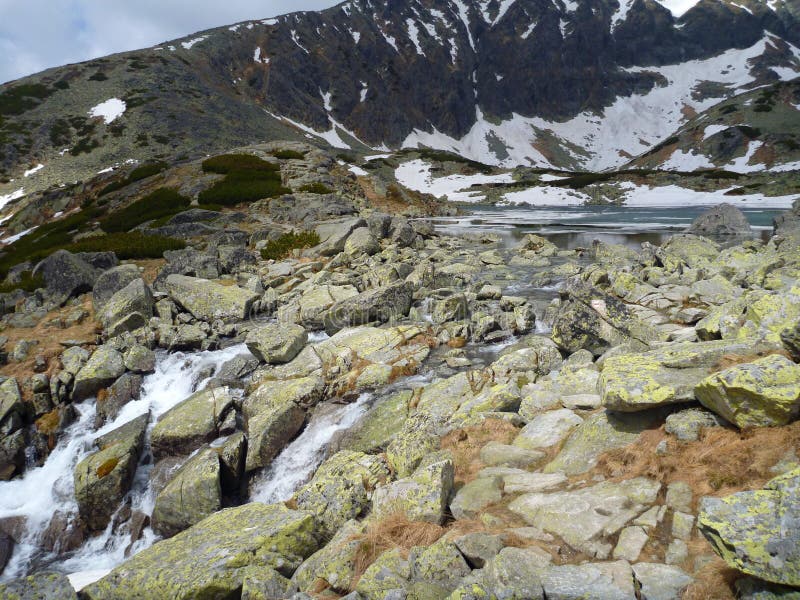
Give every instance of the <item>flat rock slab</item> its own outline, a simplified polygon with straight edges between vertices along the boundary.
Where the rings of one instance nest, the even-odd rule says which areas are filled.
[[[619,483],[603,482],[592,487],[566,492],[524,494],[511,503],[509,509],[520,516],[532,526],[560,537],[573,548],[604,559],[611,553],[611,547],[605,540],[641,514],[654,503],[661,486],[658,482],[644,478],[637,478]]]
[[[173,274],[166,278],[165,287],[171,298],[192,314],[195,318],[209,322],[220,319],[226,322],[243,321],[249,316],[253,303],[259,298],[259,294],[233,285],[223,285],[217,282],[205,279]]]
[[[245,343],[252,354],[261,361],[267,363],[286,363],[295,358],[305,345],[308,339],[308,334],[302,326],[292,324],[272,323],[252,329],[246,336]]]

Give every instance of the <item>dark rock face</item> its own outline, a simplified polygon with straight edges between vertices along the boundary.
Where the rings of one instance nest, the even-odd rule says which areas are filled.
[[[60,250],[55,252],[38,264],[34,272],[43,275],[47,291],[58,301],[63,302],[74,296],[91,291],[101,271],[77,256],[64,250]]]
[[[581,0],[564,4],[541,0],[520,0],[510,3],[493,0],[428,0],[413,4],[392,0],[354,0],[321,12],[306,12],[210,30],[161,46],[52,70],[19,81],[49,85],[61,80],[71,85],[53,88],[29,110],[6,121],[37,133],[30,144],[13,128],[7,130],[0,168],[12,174],[46,151],[95,142],[107,150],[149,155],[163,148],[198,154],[248,143],[254,139],[304,139],[304,133],[283,116],[323,133],[337,127],[344,142],[358,149],[361,145],[399,147],[414,130],[462,138],[480,118],[507,119],[515,114],[555,121],[606,108],[620,97],[648,91],[665,83],[663,75],[646,68],[708,58],[724,51],[751,47],[769,33],[800,46],[798,21],[783,4],[774,11],[764,3],[743,11],[732,2],[703,0],[678,19],[654,1]],[[105,101],[122,82],[131,91],[124,115],[109,126],[85,117],[87,101]],[[753,62],[751,73],[764,84],[775,80],[771,65],[787,66],[793,59],[790,47],[775,37],[770,50]],[[192,218],[173,222],[163,229],[173,235],[196,235],[205,225]],[[82,138],[67,125],[77,117],[94,127],[93,137]],[[101,70],[106,80],[90,79]],[[16,86],[16,82],[0,87],[0,92]],[[725,89],[714,96],[727,97]]]

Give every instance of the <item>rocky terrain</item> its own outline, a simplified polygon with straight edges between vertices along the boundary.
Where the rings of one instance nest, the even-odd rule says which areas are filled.
[[[792,598],[800,585],[799,491],[800,469],[800,203],[776,220],[771,240],[762,243],[735,207],[720,206],[660,246],[629,247],[598,242],[587,248],[559,248],[541,236],[527,235],[510,247],[490,233],[453,237],[438,234],[425,217],[450,210],[433,198],[395,187],[376,175],[355,175],[333,156],[310,145],[286,142],[240,148],[230,154],[162,166],[139,180],[132,170],[110,174],[26,205],[14,218],[38,228],[4,249],[4,343],[0,411],[0,598],[365,598],[562,598]],[[11,496],[56,463],[67,472],[43,494],[47,517],[26,509]],[[69,559],[120,551],[111,571],[75,574]],[[352,408],[351,419],[313,444],[310,432],[329,415]],[[42,223],[35,202],[48,202],[63,213]],[[149,249],[165,247],[157,257],[142,256],[136,235],[145,235]],[[289,462],[309,450],[308,473]],[[298,475],[285,494],[270,485]],[[241,200],[255,188],[267,199]]]
[[[791,80],[800,73],[800,41],[796,3],[782,0],[701,0],[683,13],[674,13],[655,0],[426,0],[420,3],[353,0],[324,11],[299,13],[208,30],[152,47],[52,69],[0,86],[0,197],[88,179],[99,171],[130,161],[183,156],[193,158],[258,141],[294,139],[362,153],[421,146],[454,151],[483,163],[586,170],[617,168],[632,162],[688,171],[711,164],[721,166],[738,161],[750,168],[795,168],[799,158],[796,124],[800,116],[795,92],[788,89],[746,108],[747,94],[767,94],[761,87]],[[697,118],[723,110],[728,134],[696,136]]]

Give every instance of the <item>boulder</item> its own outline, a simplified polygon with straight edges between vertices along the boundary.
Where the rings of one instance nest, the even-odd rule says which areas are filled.
[[[329,222],[318,225],[315,229],[320,238],[321,242],[316,249],[319,255],[324,256],[332,256],[343,251],[347,240],[353,231],[366,226],[366,222],[360,218],[352,218]]]
[[[269,600],[289,597],[293,589],[291,581],[273,569],[265,568],[258,568],[257,573],[245,575],[241,591],[241,600]]]
[[[513,442],[514,446],[529,449],[535,449],[548,448],[560,443],[572,430],[583,422],[582,418],[578,416],[571,410],[564,409],[549,411],[537,416],[523,428]]]
[[[222,498],[220,475],[220,456],[214,449],[206,448],[191,458],[180,468],[172,479],[156,497],[152,518],[152,527],[155,532],[164,537],[169,537],[198,523],[221,508]]]
[[[500,478],[490,477],[480,477],[466,484],[459,489],[450,505],[451,512],[456,519],[475,519],[480,517],[486,507],[499,502],[502,496],[500,484]]]
[[[154,352],[145,346],[137,345],[131,347],[124,355],[124,364],[127,370],[134,373],[145,374],[153,373],[155,370],[156,357]]]
[[[252,393],[248,396],[243,404],[244,428],[248,438],[248,449],[245,468],[248,472],[268,465],[298,432],[305,422],[305,408],[313,405],[321,399],[324,387],[320,377],[310,376],[283,381],[279,380],[264,382]]]
[[[370,453],[385,449],[397,433],[402,430],[404,424],[409,415],[409,403],[414,393],[410,390],[402,390],[378,402],[363,415],[356,424],[344,433],[338,444],[338,448]]]
[[[418,597],[436,597],[440,595],[446,597],[447,593],[455,589],[461,579],[470,573],[470,568],[454,543],[446,538],[441,538],[433,544],[427,547],[418,546],[413,548],[409,554],[409,559],[412,580],[423,584],[418,587]]]
[[[602,405],[611,410],[626,412],[640,411],[655,407],[690,401],[695,398],[695,387],[707,377],[709,370],[727,354],[751,354],[763,348],[752,341],[737,342],[719,341],[673,343],[662,348],[641,354],[624,354],[610,357],[604,362],[598,386],[602,399]]]
[[[231,284],[227,286],[210,280],[174,274],[166,277],[165,286],[172,299],[191,313],[195,318],[209,322],[219,319],[225,322],[244,321],[250,314],[253,303],[261,297],[256,293]]]
[[[423,521],[440,524],[445,520],[448,501],[453,490],[454,472],[453,462],[450,457],[443,456],[435,458],[418,468],[411,476],[377,488],[373,498],[373,513],[379,518],[401,512],[411,521]]]
[[[67,576],[61,573],[45,572],[39,572],[30,576],[13,580],[0,584],[0,598],[8,600],[78,600],[78,597]]]
[[[641,595],[648,600],[679,600],[685,590],[692,581],[691,577],[678,567],[656,563],[640,563],[631,565],[637,582],[641,585]]]
[[[100,274],[100,270],[75,255],[63,250],[58,250],[40,262],[34,269],[34,274],[42,276],[45,282],[45,288],[56,302],[63,303],[70,298],[91,291]]]
[[[145,414],[98,439],[96,443],[100,449],[79,462],[74,469],[74,480],[75,496],[81,517],[90,529],[97,531],[104,529],[132,484],[140,454],[143,446],[145,430],[150,416]]]
[[[126,371],[122,354],[107,344],[96,348],[89,359],[80,369],[75,376],[72,394],[73,402],[79,402],[95,394],[101,389],[111,384]]]
[[[0,435],[6,435],[13,432],[22,427],[22,418],[25,412],[25,408],[16,378],[11,377],[0,383]]]
[[[156,460],[169,456],[185,455],[220,436],[220,429],[230,410],[234,410],[234,399],[227,386],[199,391],[181,402],[162,415],[151,431],[151,449]]]
[[[126,264],[111,268],[99,275],[94,285],[92,292],[92,297],[94,308],[96,312],[100,311],[106,303],[115,293],[124,288],[134,280],[141,278],[141,274],[138,267],[133,264]]]
[[[364,523],[353,520],[349,520],[343,525],[326,545],[303,562],[293,575],[291,582],[297,589],[313,593],[320,580],[324,580],[332,589],[345,594],[349,589],[355,574],[357,559],[363,542],[359,537],[365,529]]]
[[[247,335],[245,342],[251,353],[262,362],[274,364],[279,363],[286,363],[292,360],[306,344],[308,337],[306,330],[301,326],[292,324],[278,323],[271,323],[251,330]]]
[[[780,334],[780,338],[784,348],[785,348],[796,362],[800,362],[800,319],[796,324],[785,329]]]
[[[518,247],[518,250],[531,252],[537,255],[546,257],[555,256],[558,252],[558,247],[544,237],[534,234],[527,234],[523,239]]]
[[[354,257],[365,256],[370,256],[380,251],[380,245],[368,227],[359,227],[353,231],[347,240],[344,246],[344,252],[349,255]]]
[[[501,598],[511,600],[540,600],[544,598],[542,586],[542,577],[552,559],[548,553],[536,547],[526,548],[505,547],[481,569],[477,569],[465,578],[454,596],[461,598]],[[462,595],[455,595],[463,590]]]
[[[298,301],[298,311],[297,320],[302,324],[311,328],[323,328],[323,316],[326,311],[335,304],[358,295],[358,291],[353,285],[315,285],[305,291]]]
[[[736,207],[728,203],[721,203],[704,212],[695,219],[687,230],[687,233],[703,236],[744,236],[753,234],[750,225],[744,213]]]
[[[130,373],[125,373],[120,377],[108,388],[99,392],[96,404],[96,415],[95,422],[98,427],[105,422],[114,420],[125,405],[130,401],[139,399],[143,380],[143,376]]]
[[[409,584],[411,575],[409,562],[404,556],[402,550],[397,547],[384,552],[366,569],[356,585],[356,591],[368,600],[383,600],[398,590],[402,593],[397,597],[404,598],[405,589]]]
[[[390,472],[384,460],[378,456],[349,451],[340,451],[325,461],[317,470],[311,481],[300,488],[294,496],[294,500],[298,509],[308,511],[316,515],[322,532],[330,537],[347,521],[361,516],[369,506],[373,490],[380,484],[388,480]]]
[[[717,415],[701,408],[689,408],[671,414],[667,416],[665,424],[665,431],[670,434],[674,435],[678,440],[685,441],[697,441],[703,428],[724,426],[726,421]]]
[[[153,315],[153,297],[149,287],[140,277],[132,281],[125,287],[118,291],[105,303],[98,316],[107,336],[114,337],[126,331],[133,331],[148,324],[150,319]]]
[[[641,477],[617,483],[608,481],[586,488],[561,492],[524,494],[509,504],[509,509],[519,515],[534,527],[561,538],[573,548],[601,559],[608,558],[613,547],[606,539],[613,535],[655,503],[661,484],[656,481]]]
[[[596,598],[606,600],[629,600],[637,597],[631,565],[625,560],[607,563],[586,563],[579,565],[562,565],[549,568],[542,575],[542,586],[545,598],[556,600],[579,600],[585,598]]]
[[[89,585],[82,592],[87,600],[124,600],[132,598],[169,598],[173,600],[239,597],[245,577],[270,567],[286,575],[291,573],[292,567],[317,550],[319,544],[314,516],[309,513],[289,509],[284,506],[250,503],[239,507],[219,511],[192,527],[137,554],[97,582]]]
[[[413,290],[411,285],[405,282],[398,282],[387,286],[366,291],[355,296],[337,302],[327,310],[322,319],[325,330],[331,335],[346,327],[361,325],[366,325],[373,322],[386,323],[392,323],[408,315],[411,306]]]
[[[781,355],[770,355],[750,363],[737,365],[707,377],[695,387],[694,392],[697,398],[704,406],[740,428],[781,426],[797,419],[800,414],[800,366]]]
[[[769,481],[762,490],[741,492],[722,498],[705,497],[701,500],[698,527],[717,553],[733,568],[772,583],[794,586],[800,586],[800,529],[796,526],[800,519],[800,468]]]

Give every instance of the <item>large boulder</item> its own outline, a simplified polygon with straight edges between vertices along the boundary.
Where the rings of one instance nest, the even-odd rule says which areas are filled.
[[[305,592],[313,593],[318,585],[320,580],[324,580],[332,589],[342,593],[348,592],[356,573],[358,560],[363,542],[360,536],[363,532],[365,527],[364,523],[354,520],[345,523],[325,546],[310,557],[295,571],[291,581],[296,588]],[[287,598],[291,596],[287,593],[274,598]]]
[[[112,337],[127,331],[132,331],[145,326],[153,315],[153,298],[150,288],[140,277],[132,281],[126,286],[114,294],[104,305],[100,311],[99,318],[108,336]]]
[[[111,268],[99,275],[94,285],[92,292],[93,303],[95,311],[99,311],[112,296],[120,290],[124,288],[133,281],[141,277],[139,269],[135,264],[126,264]]]
[[[151,431],[151,447],[154,456],[157,460],[168,456],[185,455],[220,436],[220,429],[230,410],[234,410],[234,399],[228,387],[218,387],[197,392],[162,415]]]
[[[327,535],[332,535],[347,521],[361,516],[369,506],[373,490],[380,484],[388,480],[390,473],[385,461],[379,456],[349,451],[341,451],[332,456],[319,467],[311,481],[300,488],[294,498],[297,507],[315,514],[320,522],[321,531]]]
[[[324,387],[321,378],[314,376],[309,376],[286,380],[266,381],[248,396],[243,405],[244,426],[248,439],[248,449],[245,468],[248,472],[258,468],[267,466],[304,425],[306,408],[315,404],[322,398]]]
[[[688,233],[704,236],[709,235],[713,236],[750,235],[752,231],[749,223],[744,213],[736,207],[728,203],[721,203],[704,212],[696,218],[687,230]]]
[[[155,532],[164,537],[169,537],[201,521],[221,508],[222,496],[220,477],[220,462],[219,455],[214,449],[206,448],[188,460],[178,471],[156,498],[152,518],[152,525]]]
[[[332,256],[341,252],[344,250],[346,241],[354,230],[366,226],[366,222],[360,218],[350,218],[319,224],[314,231],[319,235],[321,242],[316,248],[318,253],[323,256]]]
[[[800,469],[796,469],[767,483],[763,490],[741,492],[722,498],[705,497],[701,500],[698,527],[715,550],[731,567],[770,582],[792,586],[800,586],[800,529],[797,525],[800,521]]]
[[[722,340],[703,342],[686,342],[671,344],[659,349],[639,354],[624,354],[608,357],[604,362],[598,386],[603,406],[611,410],[626,412],[640,411],[655,407],[694,400],[696,386],[708,376],[708,372],[727,354],[749,354],[766,348],[752,341],[734,342]]]
[[[453,489],[454,479],[454,469],[452,460],[446,456],[437,456],[418,468],[411,476],[377,488],[373,498],[373,513],[378,517],[400,513],[413,521],[423,521],[440,524],[445,520],[448,502]]]
[[[74,481],[75,495],[81,517],[90,529],[97,531],[105,528],[125,495],[130,489],[143,445],[145,430],[150,416],[145,414],[101,437],[95,442],[99,449],[78,463],[74,471]]]
[[[348,238],[344,246],[344,252],[349,255],[356,257],[365,256],[370,256],[376,253],[380,250],[380,245],[368,227],[361,227],[354,230]]]
[[[285,363],[291,361],[305,345],[308,339],[307,332],[302,326],[282,323],[271,323],[251,330],[244,341],[251,353],[262,362],[269,363]]]
[[[125,372],[124,358],[121,353],[108,345],[98,347],[92,354],[88,361],[82,366],[75,376],[72,394],[72,400],[78,402],[95,394],[101,389],[111,384]]]
[[[0,598],[7,600],[77,600],[78,597],[67,576],[61,573],[47,572],[38,572],[31,576],[0,583]]]
[[[531,525],[561,538],[574,549],[602,559],[609,557],[613,546],[607,539],[655,503],[661,486],[657,481],[641,477],[617,483],[608,481],[586,488],[561,492],[524,494],[509,504],[509,509],[523,518]]]
[[[165,286],[172,299],[191,313],[195,318],[209,322],[219,319],[228,322],[245,320],[250,314],[253,303],[259,298],[259,294],[233,285],[224,285],[210,280],[174,274],[166,277]]]
[[[81,591],[87,600],[129,600],[133,598],[152,600],[190,600],[200,598],[238,598],[245,578],[261,569],[271,568],[289,576],[296,565],[315,551],[319,544],[314,515],[306,512],[291,510],[282,505],[267,505],[259,503],[250,504],[217,512],[194,526],[137,554],[97,582],[89,585]]]
[[[337,303],[358,295],[358,291],[353,285],[317,285],[307,288],[297,302],[297,313],[296,320],[302,324],[311,328],[323,328],[323,315],[330,307]]]
[[[782,426],[800,417],[800,366],[781,355],[770,355],[750,363],[737,365],[707,377],[696,386],[694,392],[698,400],[706,407],[740,428]]]
[[[25,409],[20,391],[15,377],[11,377],[0,383],[0,436],[12,433],[22,427],[22,418],[24,417]]]
[[[58,302],[62,303],[72,297],[91,291],[100,274],[100,270],[75,255],[63,250],[58,250],[40,262],[34,269],[34,274],[42,276],[45,282],[45,287],[48,293]]]
[[[583,281],[573,279],[568,282],[564,300],[555,318],[551,337],[561,350],[571,353],[585,348],[598,357],[611,348],[627,342],[645,350],[650,343],[663,337],[653,327],[641,321],[623,301]]]
[[[384,323],[398,320],[408,315],[412,301],[413,288],[411,284],[404,282],[398,282],[387,286],[366,291],[358,295],[338,302],[329,308],[322,318],[325,330],[330,334],[336,333],[343,328],[351,326],[364,325],[374,322]]]

